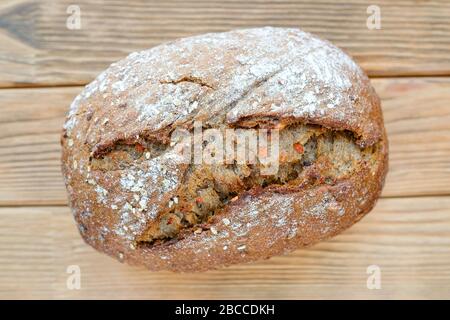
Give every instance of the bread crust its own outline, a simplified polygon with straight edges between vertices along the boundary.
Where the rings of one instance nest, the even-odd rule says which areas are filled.
[[[73,213],[83,239],[94,248],[127,263],[146,266],[149,270],[166,270],[190,272],[204,271],[232,264],[252,261],[286,253],[334,236],[355,223],[371,210],[380,195],[388,167],[388,144],[379,100],[367,77],[351,58],[330,43],[300,30],[267,27],[203,35],[182,39],[131,55],[112,65],[84,89],[72,104],[62,134],[62,169]],[[124,168],[98,169],[92,167],[92,160],[106,153],[119,144],[134,145],[150,140],[166,145],[174,128],[192,129],[194,121],[201,121],[211,127],[250,128],[261,124],[283,126],[294,123],[315,124],[331,130],[352,132],[360,148],[375,147],[372,163],[361,161],[354,169],[352,174],[340,177],[333,184],[309,183],[310,179],[320,177],[322,163],[304,169],[304,183],[296,186],[272,185],[265,188],[255,187],[240,194],[237,200],[228,204],[211,218],[200,234],[185,229],[178,238],[157,245],[137,246],[136,241],[157,217],[162,208],[178,191],[188,168],[170,148],[157,158],[145,159]]]

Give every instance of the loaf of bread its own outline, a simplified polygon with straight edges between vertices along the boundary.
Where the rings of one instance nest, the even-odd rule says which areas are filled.
[[[387,170],[388,147],[379,100],[366,75],[350,57],[328,42],[297,29],[265,27],[189,37],[135,53],[112,65],[85,88],[72,102],[62,133],[62,169],[72,211],[83,239],[96,249],[127,263],[145,266],[150,270],[201,271],[280,255],[334,236],[356,222],[371,210],[380,194]],[[216,156],[222,151],[204,134],[208,130],[225,135],[232,154],[223,157],[224,161],[194,161],[186,155],[200,144],[200,155]],[[238,162],[237,137],[248,132],[261,134],[254,162],[250,153]],[[245,150],[250,149],[252,139],[243,139]],[[278,145],[270,151],[263,141]],[[262,161],[269,151],[273,162]]]

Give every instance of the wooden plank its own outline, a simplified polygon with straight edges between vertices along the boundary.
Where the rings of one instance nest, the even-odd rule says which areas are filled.
[[[450,195],[450,117],[450,79],[442,78],[417,78],[415,79],[374,79],[373,82],[383,102],[383,109],[390,142],[390,170],[383,194],[386,197],[401,196]],[[0,90],[0,205],[31,205],[66,204],[66,195],[60,171],[60,154],[59,137],[64,115],[71,101],[81,89],[80,87],[66,88],[17,89]]]
[[[47,88],[45,89],[17,89],[0,91],[0,204],[24,205],[37,204],[66,204],[65,190],[60,171],[60,146],[59,141],[65,114],[70,102],[81,88]]]
[[[47,0],[7,0],[0,3],[0,86],[36,86],[70,84],[85,84],[108,65],[133,51],[145,49],[176,38],[209,32],[223,31],[232,29],[263,26],[300,27],[330,40],[350,53],[371,76],[428,75],[450,75],[450,2],[443,0],[420,1],[408,0],[399,1],[381,0],[376,2],[381,11],[381,30],[368,30],[366,23],[368,16],[366,9],[375,3],[369,0],[355,0],[343,2],[335,0],[299,1],[295,0],[277,1],[170,0],[164,1],[151,1],[133,0],[127,1],[79,0],[75,2],[81,8],[81,30],[70,30],[65,26],[69,15],[65,10],[74,2],[70,0],[55,1]]]
[[[388,135],[390,152],[389,157],[389,171],[385,187],[383,191],[383,196],[436,195],[450,195],[450,78],[441,79],[394,79],[390,80],[374,79],[373,83],[382,100],[383,111]]]
[[[333,239],[307,249],[298,250],[291,254],[256,263],[231,267],[201,274],[177,274],[166,272],[152,273],[141,268],[127,266],[95,251],[82,242],[69,211],[66,207],[30,207],[0,208],[0,298],[123,298],[254,299],[298,299],[305,298],[322,299],[365,298],[369,299],[388,298],[450,298],[450,197],[420,197],[381,199],[374,211],[353,227]],[[69,265],[78,265],[81,270],[81,290],[68,290],[66,284],[68,274],[66,270]],[[368,275],[366,271],[369,265],[378,265],[381,270],[381,290],[368,290],[366,284]]]

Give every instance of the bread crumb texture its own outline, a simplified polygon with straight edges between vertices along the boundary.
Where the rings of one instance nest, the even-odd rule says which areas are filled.
[[[182,39],[132,54],[105,70],[79,94],[71,104],[62,135],[62,169],[73,214],[85,241],[98,250],[130,264],[143,265],[152,270],[203,271],[237,263],[247,262],[285,253],[330,237],[350,226],[371,210],[380,194],[387,170],[388,147],[379,100],[367,77],[349,56],[328,42],[297,29],[266,27],[196,36]],[[222,133],[229,129],[279,131],[279,170],[272,175],[263,174],[261,162],[246,164],[237,163],[235,159],[223,164],[187,163],[179,153],[179,141],[170,140],[175,130],[194,131],[194,123],[201,123],[203,129],[216,129]],[[202,145],[210,152],[208,141],[202,141]]]

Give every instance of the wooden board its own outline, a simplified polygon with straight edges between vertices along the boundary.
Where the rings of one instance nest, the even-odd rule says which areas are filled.
[[[390,170],[383,196],[388,197],[422,195],[450,195],[450,128],[450,80],[441,78],[401,79],[374,79],[373,82],[381,98],[390,142]],[[60,171],[60,155],[59,136],[66,112],[71,101],[82,88],[67,88],[17,89],[1,90],[0,101],[0,120],[2,127],[0,134],[0,205],[21,205],[66,204],[66,195]]]
[[[79,0],[75,2],[81,9],[81,30],[71,30],[66,27],[66,20],[70,16],[66,11],[72,0],[55,1],[49,0],[7,0],[0,3],[0,86],[31,86],[81,84],[88,82],[106,66],[133,51],[149,48],[162,42],[189,35],[266,25],[289,27],[299,27],[324,37],[346,50],[373,76],[424,75],[450,75],[450,2],[443,0],[422,1],[408,0],[401,1],[381,0],[374,2],[370,0],[332,1],[326,0],[304,1],[291,0],[283,1],[176,0],[154,1],[132,0],[127,1]],[[367,8],[375,3],[381,9],[381,30],[368,30],[366,22],[368,17]]]
[[[0,298],[117,298],[260,299],[425,298],[450,299],[450,2],[445,0],[418,1],[414,0],[351,0],[347,1],[325,0],[249,0],[168,0],[164,1],[120,0],[5,0],[0,2]],[[134,51],[148,48],[183,36],[264,25],[299,27],[330,40],[351,54],[367,72],[381,98],[390,144],[390,169],[382,197],[373,212],[343,234],[313,247],[258,263],[235,266],[201,274],[154,273],[121,264],[95,251],[82,242],[70,213],[60,171],[59,135],[69,104],[83,86],[111,63]],[[67,6],[77,4],[81,10],[81,30],[69,30],[66,26]],[[368,6],[374,4],[381,8],[381,30],[369,30],[366,25]],[[381,270],[381,290],[367,290],[367,268],[376,264]],[[81,267],[81,290],[69,290],[66,284],[70,264]]]
[[[152,273],[140,268],[123,265],[108,257],[98,253],[83,243],[73,222],[72,216],[66,207],[34,207],[0,208],[0,297],[19,298],[155,298],[215,299],[219,298],[238,299],[291,299],[312,298],[316,299],[345,298],[450,298],[450,197],[421,197],[417,198],[382,199],[374,211],[357,224],[339,236],[310,248],[296,251],[288,255],[256,263],[231,267],[199,274],[177,274],[166,272]],[[381,290],[367,290],[367,268],[371,265],[378,265],[381,271]],[[72,265],[79,265],[81,273],[81,290],[69,290],[66,285],[68,275],[65,270]]]

